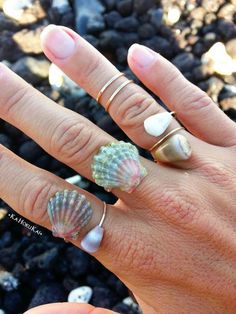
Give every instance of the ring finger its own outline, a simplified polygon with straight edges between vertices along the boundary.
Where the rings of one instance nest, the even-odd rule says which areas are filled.
[[[96,98],[103,87],[113,78],[117,77],[104,91],[99,98],[102,105],[106,108],[109,106],[109,112],[116,122],[136,144],[146,149],[150,149],[156,143],[160,140],[164,133],[167,134],[171,131],[180,127],[179,123],[174,118],[169,124],[162,134],[154,136],[144,130],[144,121],[149,117],[165,110],[144,90],[139,86],[135,84],[129,84],[129,81],[123,76],[116,77],[120,72],[102,55],[93,47],[76,33],[69,29],[51,25],[44,30],[42,34],[42,43],[45,54],[49,57],[52,62],[56,64],[70,77],[89,93],[92,97]],[[191,142],[192,148],[201,142],[185,131],[181,131]],[[184,167],[189,167],[185,160]],[[63,41],[64,45],[62,50],[61,44]]]

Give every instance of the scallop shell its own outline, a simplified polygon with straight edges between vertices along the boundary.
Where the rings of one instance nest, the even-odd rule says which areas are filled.
[[[57,193],[50,199],[48,205],[47,210],[52,226],[52,231],[54,236],[63,238],[66,240],[74,240],[77,238],[80,231],[85,225],[87,225],[91,218],[93,213],[90,203],[83,194],[78,193],[77,191],[64,190]]]
[[[94,157],[92,165],[92,175],[94,179],[97,184],[104,187],[108,192],[113,188],[119,188],[122,190],[130,193],[139,185],[142,179],[146,176],[147,172],[145,168],[141,165],[140,161],[140,157],[137,149],[133,144],[120,141],[101,147],[99,151]]]

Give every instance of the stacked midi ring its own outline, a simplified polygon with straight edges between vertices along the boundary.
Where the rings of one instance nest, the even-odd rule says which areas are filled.
[[[110,97],[105,105],[105,109],[108,113],[111,104],[114,99],[123,88],[127,85],[134,82],[132,81],[134,80],[126,80],[116,89]],[[97,98],[96,96],[96,100],[99,104],[99,102],[103,94],[107,89],[108,87],[112,85],[112,83],[116,81],[116,80],[122,76],[124,76],[124,73],[120,72],[119,72],[114,76],[102,87],[98,93]]]
[[[177,133],[185,128],[179,127],[170,131],[157,141],[149,150],[153,156],[155,161],[166,162],[176,162],[186,160],[190,158],[192,151],[191,146],[187,138],[184,135]],[[164,134],[168,127],[169,127],[175,112],[162,112],[149,117],[144,122],[144,128],[147,133],[152,136],[159,137]]]

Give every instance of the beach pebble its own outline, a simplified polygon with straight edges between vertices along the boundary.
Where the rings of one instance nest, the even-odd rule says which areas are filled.
[[[39,0],[4,0],[3,5],[3,10],[6,15],[11,18],[23,25],[26,24],[31,24],[45,17],[47,15],[46,14],[40,4]]]
[[[71,291],[68,297],[68,302],[86,303],[87,305],[91,299],[93,291],[92,290],[89,286],[81,286]]]

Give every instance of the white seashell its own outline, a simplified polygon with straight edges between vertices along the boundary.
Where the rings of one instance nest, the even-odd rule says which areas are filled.
[[[97,225],[97,226],[88,232],[85,236],[81,242],[81,246],[83,249],[84,250],[89,253],[95,253],[98,249],[100,246],[101,242],[103,238],[104,232],[104,228]]]
[[[68,297],[68,302],[84,303],[87,304],[91,300],[92,294],[93,293],[91,288],[88,286],[81,286],[71,291]]]
[[[173,117],[171,113],[167,112],[163,112],[151,116],[147,118],[144,122],[144,127],[147,133],[151,135],[156,137],[162,135],[166,130],[170,124],[172,120]]]
[[[86,225],[87,225],[91,218],[93,213],[90,203],[83,194],[81,194],[76,191],[62,190],[64,191],[57,192],[54,197],[50,199],[47,210],[52,226],[52,231],[54,236],[63,238],[66,240],[75,240],[77,237],[81,229]]]
[[[162,144],[158,147],[154,153],[155,158],[159,161],[166,162],[173,162],[185,160],[189,159],[191,155],[192,151],[190,144],[187,138],[184,136],[180,134],[175,134],[168,139]]]

